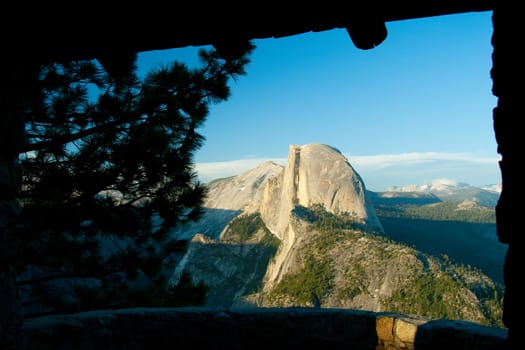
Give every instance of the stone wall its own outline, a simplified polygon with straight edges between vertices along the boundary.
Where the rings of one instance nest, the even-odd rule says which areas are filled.
[[[224,309],[199,308],[142,308],[85,312],[71,315],[45,316],[26,320],[23,329],[22,350],[63,350],[67,349],[98,350],[172,349],[178,348],[237,349],[315,348],[330,349],[373,349],[380,350],[409,349],[421,350],[448,349],[470,349],[483,350],[504,349],[507,336],[507,329],[485,327],[471,322],[444,320],[429,320],[388,313],[381,313],[344,309],[298,308]]]

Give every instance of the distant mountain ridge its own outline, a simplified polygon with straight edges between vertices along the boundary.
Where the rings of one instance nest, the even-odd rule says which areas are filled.
[[[191,240],[188,251],[175,270],[171,281],[175,285],[184,271],[189,271],[195,282],[201,281],[209,286],[208,305],[228,307],[233,306],[287,306],[340,307],[378,311],[392,311],[436,317],[458,318],[493,325],[499,325],[501,287],[481,272],[466,266],[457,265],[445,257],[435,257],[388,239],[373,204],[374,193],[367,190],[363,180],[341,153],[333,147],[321,144],[291,145],[285,167],[267,161],[238,176],[212,181],[205,206],[208,213],[203,220],[179,229],[177,235]],[[437,202],[441,200],[432,194],[423,194]],[[436,286],[437,292],[429,286]],[[428,300],[436,301],[428,305]]]
[[[438,179],[432,181],[421,184],[414,184],[403,186],[392,186],[387,189],[387,191],[408,192],[445,192],[450,191],[454,192],[458,190],[476,187],[484,190],[492,192],[501,193],[501,184],[491,184],[480,186],[474,186],[470,184],[450,179]]]
[[[431,194],[443,201],[453,201],[457,202],[468,201],[473,201],[483,205],[495,207],[501,193],[501,185],[494,184],[477,187],[466,183],[458,182],[452,180],[445,179],[441,180],[436,180],[426,183],[417,185],[397,186],[391,186],[384,192],[379,192],[383,196],[412,193],[419,194]]]

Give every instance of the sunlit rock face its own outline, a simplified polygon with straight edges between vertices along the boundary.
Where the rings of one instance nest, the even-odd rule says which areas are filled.
[[[204,206],[208,208],[232,210],[241,210],[245,212],[252,212],[258,210],[261,200],[265,184],[267,179],[277,177],[282,171],[284,167],[271,161],[267,161],[260,164],[256,167],[237,176],[212,181],[208,186],[209,190],[207,198]]]
[[[260,209],[260,213],[268,228],[282,240],[288,227],[290,211],[297,205],[309,207],[315,204],[323,205],[327,211],[337,214],[349,213],[366,226],[368,230],[383,232],[382,226],[373,209],[372,202],[368,199],[365,185],[359,174],[355,171],[343,154],[335,148],[321,144],[309,144],[302,146],[290,145],[287,164],[279,177],[274,178],[267,182]]]
[[[314,205],[322,205],[326,210],[335,214],[342,214],[347,213],[353,216],[356,222],[360,222],[367,231],[383,232],[382,226],[368,197],[364,182],[345,157],[339,150],[324,144],[308,144],[303,146],[293,145],[289,146],[289,152],[286,166],[278,177],[273,177],[267,181],[259,210],[266,227],[281,240],[281,248],[268,267],[265,278],[265,290],[270,290],[284,275],[293,270],[297,249],[308,234],[308,230],[299,229],[291,223],[291,212],[297,206],[310,207]]]
[[[237,176],[214,180],[208,184],[209,191],[203,207],[207,213],[201,221],[177,229],[177,235],[181,238],[191,239],[195,233],[203,233],[212,238],[218,238],[222,230],[231,219],[242,213],[260,212],[262,219],[273,234],[282,240],[284,245],[294,243],[288,239],[290,214],[294,207],[298,205],[309,207],[315,204],[323,205],[326,210],[338,214],[348,213],[365,226],[367,230],[383,232],[383,229],[376,215],[362,179],[342,154],[335,148],[321,144],[309,144],[302,146],[290,145],[287,163],[284,167],[271,161],[267,161]]]
[[[173,230],[172,234],[180,239],[184,239],[191,240],[195,234],[200,233],[212,239],[218,239],[222,231],[231,220],[242,213],[250,213],[258,211],[267,179],[276,177],[282,172],[283,166],[271,161],[266,161],[251,169],[239,175],[225,178],[216,179],[207,184],[208,192],[203,208],[205,213],[199,221],[180,226]]]
[[[327,211],[339,214],[347,213],[353,215],[355,221],[360,223],[368,230],[383,232],[382,227],[368,198],[364,183],[345,157],[335,148],[321,144],[309,144],[304,146],[290,145],[286,167],[270,161],[264,162],[258,166],[237,176],[214,180],[208,184],[208,195],[204,205],[206,213],[200,221],[183,228],[179,234],[182,237],[207,237],[206,243],[193,239],[187,253],[175,271],[172,281],[175,282],[183,269],[191,269],[195,280],[205,280],[212,288],[210,298],[221,304],[229,304],[233,301],[212,297],[223,293],[225,283],[217,281],[217,276],[212,277],[209,266],[215,266],[215,272],[225,280],[230,280],[224,276],[244,275],[244,282],[238,281],[234,283],[238,288],[252,278],[245,277],[252,274],[241,273],[248,261],[256,259],[253,255],[249,260],[245,254],[265,254],[245,247],[238,252],[225,242],[224,232],[233,218],[240,215],[259,212],[264,224],[280,241],[280,248],[267,268],[265,275],[265,289],[270,288],[288,272],[294,270],[295,255],[309,231],[296,222],[292,222],[292,210],[297,206],[322,205]],[[244,264],[238,260],[241,255]]]

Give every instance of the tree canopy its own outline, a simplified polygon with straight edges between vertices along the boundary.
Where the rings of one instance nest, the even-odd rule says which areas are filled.
[[[176,61],[151,71],[141,80],[137,75],[136,56],[111,69],[95,60],[49,64],[41,68],[38,86],[25,116],[27,144],[19,159],[23,167],[22,212],[19,219],[18,266],[18,280],[26,313],[59,312],[105,307],[128,306],[143,302],[148,298],[131,296],[150,294],[150,299],[165,300],[170,273],[185,245],[171,234],[174,227],[201,217],[207,187],[198,181],[193,162],[194,152],[201,147],[205,139],[198,131],[209,115],[210,105],[226,101],[230,96],[229,81],[246,74],[245,69],[254,46],[252,44],[241,58],[223,60],[215,50],[199,50],[200,67],[190,69],[186,64]]]

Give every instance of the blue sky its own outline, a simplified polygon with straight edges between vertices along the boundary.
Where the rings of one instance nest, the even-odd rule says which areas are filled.
[[[284,165],[290,144],[324,143],[339,149],[362,177],[367,188],[374,191],[383,191],[389,187],[424,183],[439,179],[449,179],[477,186],[500,183],[499,161],[493,127],[492,112],[498,101],[491,93],[492,12],[476,12],[386,23],[388,36],[382,44],[371,50],[360,50],[355,47],[344,29],[306,33],[289,37],[254,40],[256,48],[247,67],[247,74],[230,83],[232,94],[228,101],[212,106],[210,115],[200,132],[206,139],[204,146],[195,153],[195,160],[199,177],[206,182],[214,178],[240,174],[266,160],[273,160]],[[139,54],[138,65],[141,73],[175,59],[193,66],[197,61],[197,46],[179,49],[146,52]]]

